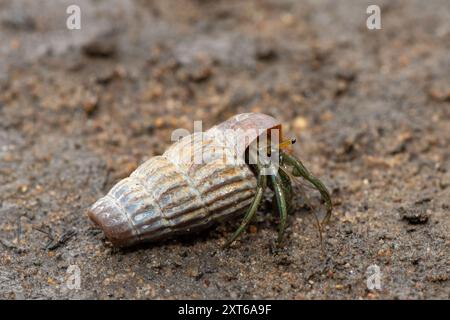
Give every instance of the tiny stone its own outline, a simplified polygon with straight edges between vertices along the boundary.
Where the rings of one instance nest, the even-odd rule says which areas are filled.
[[[308,126],[308,122],[306,118],[299,116],[300,117],[296,117],[293,122],[293,126],[295,130],[300,131],[306,129]]]
[[[404,207],[400,207],[398,210],[401,216],[402,220],[406,221],[410,224],[414,225],[427,223],[429,218],[429,214],[424,210],[420,208],[415,208],[405,209]]]
[[[98,98],[95,96],[94,95],[87,97],[83,102],[83,109],[87,115],[91,115],[96,109],[98,105]]]

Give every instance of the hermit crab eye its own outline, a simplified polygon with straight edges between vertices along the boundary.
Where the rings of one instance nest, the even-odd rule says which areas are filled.
[[[296,138],[290,138],[292,139],[288,139],[281,142],[278,146],[279,149],[283,149],[288,147],[293,144],[296,143]]]

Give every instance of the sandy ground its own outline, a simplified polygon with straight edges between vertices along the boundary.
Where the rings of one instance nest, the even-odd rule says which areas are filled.
[[[449,271],[450,151],[450,7],[448,1],[325,1],[118,1],[2,1],[0,10],[0,297],[10,299],[74,298],[131,299],[179,298],[372,299],[384,298],[417,299],[450,299]],[[251,111],[269,113],[282,121],[289,136],[296,136],[295,154],[332,189],[335,212],[324,234],[324,254],[321,250],[312,210],[297,196],[283,249],[275,248],[277,218],[270,211],[270,195],[251,228],[231,249],[220,249],[239,221],[232,221],[205,232],[157,244],[125,250],[115,249],[87,219],[86,208],[149,157],[160,154],[171,144],[170,135],[175,128],[193,129],[193,120],[202,120],[206,129],[234,114]],[[382,9],[382,30],[369,31],[365,26],[367,4],[377,3]],[[66,30],[66,6],[76,2],[82,9],[82,30]],[[367,268],[375,264],[381,270],[381,290],[367,289]],[[80,269],[81,285],[79,290],[67,288],[71,264]]]

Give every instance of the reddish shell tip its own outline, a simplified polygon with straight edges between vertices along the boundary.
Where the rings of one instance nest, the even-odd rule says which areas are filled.
[[[115,206],[112,202],[104,198],[102,198],[94,204],[87,212],[88,216],[93,223],[103,231],[110,242],[116,246],[128,246],[134,244],[137,240],[133,228],[129,226],[129,221],[120,209]]]

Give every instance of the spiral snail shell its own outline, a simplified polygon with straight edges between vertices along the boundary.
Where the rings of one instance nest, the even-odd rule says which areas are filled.
[[[105,235],[116,246],[128,246],[142,242],[161,240],[179,234],[193,232],[210,226],[216,222],[230,218],[242,213],[249,207],[256,192],[257,180],[254,174],[244,160],[245,148],[257,140],[261,133],[281,128],[279,121],[268,115],[256,113],[246,113],[236,115],[203,133],[197,132],[183,138],[171,146],[163,155],[153,157],[141,165],[128,177],[120,181],[103,197],[94,203],[88,212],[89,218],[104,231]],[[195,161],[195,154],[201,154],[203,161]],[[239,141],[244,148],[235,148]],[[241,135],[245,131],[245,140]]]

